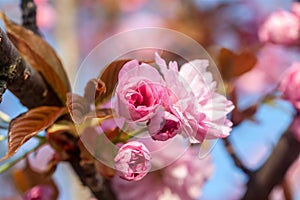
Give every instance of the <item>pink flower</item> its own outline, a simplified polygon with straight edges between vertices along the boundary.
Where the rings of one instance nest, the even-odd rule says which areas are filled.
[[[269,43],[263,46],[258,53],[258,61],[255,67],[250,71],[239,77],[235,83],[235,85],[237,88],[239,95],[243,96],[252,95],[259,95],[260,97],[264,96],[273,89],[277,86],[283,73],[295,60],[299,60],[299,53],[290,48],[281,45],[277,45]]]
[[[156,54],[156,62],[159,67],[164,77],[164,79],[169,90],[169,94],[171,101],[169,109],[180,121],[181,127],[183,131],[183,135],[189,137],[191,142],[196,143],[202,142],[205,138],[209,139],[220,138],[228,136],[231,130],[232,123],[225,116],[234,109],[232,102],[227,100],[224,96],[217,93],[216,90],[216,84],[213,80],[212,74],[206,70],[209,64],[207,60],[194,60],[183,65],[178,72],[178,67],[176,62],[170,62],[168,67],[165,61]]]
[[[50,187],[46,186],[35,186],[24,194],[23,199],[24,200],[50,200],[52,199],[53,191]]]
[[[298,2],[293,2],[292,5],[291,10],[299,19],[300,17],[300,3]]]
[[[150,134],[154,140],[164,141],[174,137],[180,130],[180,120],[174,115],[167,111],[161,110],[157,112],[157,114],[152,117],[148,126],[148,129]]]
[[[291,102],[296,109],[300,110],[300,94],[299,90],[300,86],[300,63],[298,62],[294,63],[293,63],[291,67],[287,70],[281,81],[279,89],[283,94],[283,98]]]
[[[53,158],[55,154],[55,152],[53,148],[49,145],[45,145],[45,146],[40,147],[38,151],[34,153],[29,155],[28,158],[31,168],[35,171],[39,173],[41,173],[45,172],[48,168],[49,163]]]
[[[285,176],[285,178],[287,182],[290,186],[291,187],[291,191],[294,192],[295,197],[300,195],[300,155],[297,160],[291,165]]]
[[[35,2],[37,6],[37,17],[36,15],[37,23],[38,27],[48,29],[50,29],[54,27],[56,23],[57,18],[56,17],[56,11],[48,0],[35,0]]]
[[[297,16],[292,13],[282,10],[278,10],[280,11],[275,12],[269,16],[259,29],[259,33],[258,33],[260,41],[265,42],[271,42],[281,44],[289,45],[293,44],[298,43],[300,31],[300,20]]]
[[[121,9],[121,10],[126,11],[134,11],[139,9],[148,1],[146,0],[120,0],[122,1],[118,1],[119,5]]]
[[[147,200],[168,199],[181,200],[179,199],[190,200],[194,200],[200,197],[202,188],[205,183],[213,173],[213,168],[210,157],[207,157],[203,159],[197,159],[197,148],[192,148],[187,150],[183,156],[172,164],[167,167],[160,170],[149,173],[140,181],[132,182],[124,181],[118,177],[114,177],[111,182],[113,190],[116,194],[118,199],[123,200],[140,199]],[[160,158],[164,160],[164,157]]]
[[[135,141],[131,141],[123,145],[119,150],[114,160],[116,169],[120,172],[120,177],[126,180],[133,181],[131,180],[136,181],[141,179],[150,171],[151,167],[150,159],[151,159],[149,150],[146,147],[146,146],[139,142]]]
[[[149,65],[144,63],[140,65],[137,60],[132,60],[125,64],[119,73],[119,83],[116,89],[117,99],[117,114],[125,118],[130,121],[146,121],[151,118],[157,107],[163,103],[162,100],[165,99],[166,91],[162,77],[156,69]]]

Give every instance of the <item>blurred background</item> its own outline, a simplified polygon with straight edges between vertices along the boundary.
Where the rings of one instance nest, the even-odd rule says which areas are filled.
[[[270,14],[281,9],[289,11],[292,4],[291,0],[142,0],[36,0],[37,8],[37,22],[43,37],[56,49],[64,64],[72,84],[75,80],[77,71],[81,63],[94,47],[107,38],[119,32],[142,27],[164,27],[179,31],[191,37],[204,47],[218,64],[218,55],[221,48],[229,49],[234,52],[243,52],[245,49],[256,57],[257,61],[252,70],[234,79],[233,84],[237,87],[238,99],[238,107],[243,108],[253,104],[265,94],[272,91],[274,81],[279,79],[281,72],[295,60],[300,60],[299,50],[295,47],[271,43],[263,43],[258,34],[260,27]],[[258,169],[266,159],[283,132],[292,120],[293,108],[286,102],[277,100],[271,104],[265,104],[261,105],[251,120],[246,120],[233,130],[230,140],[236,153],[249,168]],[[239,199],[244,192],[247,178],[234,164],[226,150],[223,141],[218,141],[211,154],[214,172],[202,189],[200,200],[230,199]],[[90,199],[89,190],[79,185],[78,179],[67,164],[60,164],[54,175],[54,179],[60,191],[59,200],[76,199]],[[18,191],[14,183],[12,169],[5,173],[0,175],[0,199],[19,199]],[[0,110],[12,118],[26,110],[11,93],[7,91],[0,106]],[[0,9],[16,22],[21,22],[21,13],[19,7],[20,1],[14,0],[0,0]],[[300,180],[295,180],[295,174],[299,174],[299,167],[293,167],[298,169],[291,172],[292,192],[294,199],[300,199]],[[270,199],[283,199],[283,188],[279,187],[273,190]],[[34,145],[35,141],[31,141],[22,148],[18,154],[24,152]],[[7,147],[3,140],[0,145],[0,156],[4,155]],[[7,135],[6,131],[2,130],[1,135]],[[20,167],[21,163],[15,167]]]

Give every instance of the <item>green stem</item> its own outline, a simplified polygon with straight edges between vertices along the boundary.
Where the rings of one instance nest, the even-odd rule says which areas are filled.
[[[0,142],[1,142],[7,139],[7,136],[1,135],[0,136]]]
[[[11,120],[9,116],[5,113],[1,111],[0,112],[0,119],[3,123],[8,124],[9,124]]]
[[[134,131],[127,134],[126,137],[120,138],[122,134],[123,133],[119,134],[118,138],[113,141],[114,144],[122,142],[125,142],[134,137],[148,130],[145,126],[144,128],[139,129]]]
[[[32,149],[26,152],[22,155],[11,161],[4,164],[0,166],[0,174],[6,171],[13,166],[26,157],[31,153],[36,151],[37,150],[43,145],[46,143],[46,139],[42,140],[43,139],[39,139],[39,144]]]
[[[6,136],[2,135],[0,135],[0,142],[6,140],[8,138]]]

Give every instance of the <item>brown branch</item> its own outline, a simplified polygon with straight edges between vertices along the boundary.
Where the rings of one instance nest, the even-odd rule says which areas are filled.
[[[247,168],[235,153],[234,149],[233,148],[229,139],[228,138],[224,138],[223,141],[225,145],[226,149],[228,153],[231,157],[235,165],[236,166],[243,171],[246,175],[250,176],[252,172],[251,170]]]
[[[90,164],[83,166],[80,165],[80,160],[76,159],[72,159],[72,162],[70,162],[71,165],[74,170],[79,177],[81,181],[84,185],[89,187],[94,195],[96,197],[100,200],[112,200],[116,199],[116,198],[113,192],[110,187],[110,184],[108,180],[104,179],[103,184],[100,179],[103,179],[100,174],[97,173],[94,164]],[[99,176],[95,176],[95,174],[97,175]]]
[[[0,29],[0,98],[3,94],[7,88],[16,96],[17,96],[21,103],[28,108],[32,108],[44,105],[53,106],[62,106],[61,102],[53,90],[49,86],[45,81],[41,75],[35,70],[21,57],[16,49],[3,31],[4,30]]]
[[[300,142],[296,140],[290,131],[286,131],[281,137],[279,141],[273,150],[270,156],[263,166],[250,176],[249,181],[247,185],[247,190],[242,200],[263,200],[267,199],[274,186],[282,182],[287,171],[293,162],[298,158],[300,151]]]
[[[96,166],[94,162],[82,162],[80,154],[81,154],[80,149],[78,142],[79,138],[75,138],[73,135],[66,132],[59,136],[61,140],[57,143],[64,144],[62,147],[66,152],[69,158],[67,161],[69,162],[81,181],[83,185],[88,187],[96,198],[100,200],[113,200],[117,198],[114,195],[114,194],[110,188],[110,184],[109,181],[104,179],[96,170]]]

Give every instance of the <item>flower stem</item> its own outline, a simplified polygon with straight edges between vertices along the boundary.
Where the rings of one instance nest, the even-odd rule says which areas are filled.
[[[138,129],[129,133],[127,133],[125,137],[123,136],[122,138],[122,133],[120,133],[118,137],[113,141],[111,141],[115,144],[118,143],[122,142],[121,143],[125,142],[134,137],[148,130],[145,126],[144,128]]]
[[[39,138],[39,142],[38,145],[37,145],[32,149],[26,152],[22,155],[0,166],[0,174],[6,171],[13,166],[26,157],[31,153],[36,151],[37,150],[46,143],[47,140],[45,138],[43,139]]]

